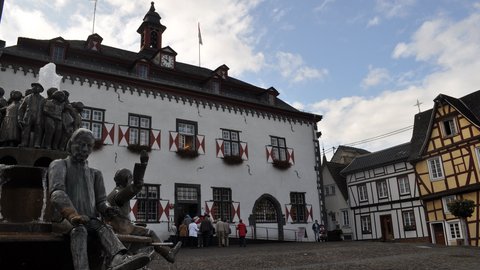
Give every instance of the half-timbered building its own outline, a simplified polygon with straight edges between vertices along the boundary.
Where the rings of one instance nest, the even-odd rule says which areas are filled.
[[[139,51],[134,52],[106,45],[99,33],[77,40],[68,40],[61,37],[43,40],[20,37],[15,46],[0,49],[0,81],[8,96],[11,90],[25,90],[39,80],[39,69],[49,63],[54,63],[58,73],[62,78],[58,89],[70,92],[69,101],[83,101],[83,127],[90,128],[98,140],[95,151],[90,158],[90,165],[103,171],[107,192],[115,186],[113,176],[119,168],[133,168],[134,163],[139,161],[139,150],[149,150],[150,160],[146,173],[144,189],[132,203],[136,220],[145,223],[163,237],[168,238],[169,224],[181,222],[185,215],[195,216],[210,214],[215,219],[224,219],[235,223],[241,218],[250,226],[249,237],[291,240],[313,240],[313,233],[303,234],[315,219],[320,219],[318,183],[319,156],[317,134],[317,122],[321,120],[321,116],[297,110],[279,98],[279,92],[272,87],[266,88],[258,87],[230,76],[228,65],[210,69],[176,61],[177,52],[161,42],[166,29],[152,3],[143,20],[139,19]],[[0,157],[0,163],[15,163],[14,157]]]
[[[376,240],[380,239],[385,241],[398,240],[426,241],[428,234],[423,206],[419,196],[419,192],[415,180],[414,168],[408,161],[411,144],[406,143],[373,153],[358,156],[341,172],[347,179],[349,203],[353,213],[352,223],[356,240]]]
[[[436,244],[449,245],[457,245],[464,241],[467,234],[471,245],[480,246],[480,227],[479,223],[480,215],[479,207],[480,189],[479,167],[480,161],[480,90],[459,99],[442,94],[434,99],[434,107],[427,111],[415,115],[414,130],[412,137],[412,153],[410,160],[415,168],[416,180],[426,210],[428,227],[431,234],[431,241]],[[447,208],[448,202],[456,199],[468,199],[475,202],[475,210],[472,216],[467,219],[467,231],[464,230],[460,219],[452,215]]]

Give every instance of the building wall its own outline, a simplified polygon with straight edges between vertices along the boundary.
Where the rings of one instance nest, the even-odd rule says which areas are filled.
[[[455,237],[450,228],[450,224],[455,223],[461,225],[459,219],[448,213],[445,201],[448,197],[458,199],[472,199],[476,205],[474,214],[467,219],[468,227],[468,233],[471,245],[480,246],[479,211],[480,185],[479,168],[480,160],[478,154],[480,133],[480,129],[473,124],[453,107],[449,105],[437,106],[434,120],[431,129],[431,133],[426,145],[423,158],[415,163],[416,179],[420,188],[420,192],[424,199],[427,213],[427,219],[431,232],[431,241],[435,243],[441,240],[435,238],[434,223],[443,225],[444,240],[447,245],[457,245],[459,240],[463,240],[465,233],[463,229],[460,233],[461,237]],[[432,179],[429,170],[428,159],[440,157],[443,175],[440,179]],[[442,126],[445,119],[454,119],[459,132],[452,136],[446,136]]]
[[[422,203],[419,199],[419,195],[412,166],[406,162],[399,162],[394,164],[382,166],[376,168],[358,172],[347,175],[347,179],[349,196],[349,202],[353,212],[356,240],[381,239],[387,236],[382,234],[381,216],[390,216],[390,221],[393,239],[386,239],[384,240],[419,238],[423,238],[428,236],[428,232],[425,221],[425,216]],[[404,228],[403,211],[413,211],[415,223],[414,228]],[[410,189],[410,193],[401,195],[399,191],[399,187],[398,178],[407,176]],[[385,198],[379,198],[378,189],[378,184],[381,180],[386,182],[388,196]],[[362,230],[362,225],[361,221],[362,217],[369,217],[371,224],[371,230],[368,232]],[[359,196],[359,186],[366,186],[368,200],[360,201]]]
[[[152,129],[160,130],[161,134],[160,150],[151,150],[149,163],[145,176],[145,183],[161,184],[160,193],[161,200],[168,200],[172,205],[175,201],[174,189],[175,183],[196,184],[200,185],[201,214],[205,212],[205,202],[212,200],[212,187],[226,187],[232,189],[232,200],[240,203],[240,216],[248,225],[248,218],[252,213],[256,200],[266,193],[273,196],[281,206],[283,217],[286,213],[286,205],[290,203],[290,192],[304,192],[306,204],[312,205],[309,223],[287,223],[283,226],[286,239],[296,233],[300,227],[311,228],[311,220],[320,219],[320,214],[316,178],[314,149],[313,145],[314,135],[313,125],[301,121],[291,122],[255,114],[213,107],[190,100],[185,101],[174,99],[148,96],[144,93],[117,90],[73,79],[73,82],[68,79],[61,83],[60,89],[64,89],[70,92],[70,101],[81,101],[88,107],[105,109],[105,121],[115,125],[114,145],[105,145],[90,156],[90,166],[102,170],[107,192],[114,188],[113,176],[116,170],[123,168],[133,169],[134,162],[139,162],[139,155],[131,152],[125,147],[118,146],[119,136],[118,125],[128,125],[128,114],[132,113],[151,116]],[[176,118],[198,122],[198,134],[205,135],[205,154],[193,159],[181,159],[173,152],[169,151],[169,131],[176,131]],[[216,157],[216,148],[215,139],[221,138],[221,128],[236,130],[240,131],[240,140],[248,143],[248,159],[239,165],[226,165],[221,159]],[[288,148],[294,148],[295,163],[288,170],[279,170],[267,162],[265,145],[270,145],[270,135],[284,137]],[[19,90],[23,92],[39,79],[31,73],[17,72],[10,68],[4,68],[0,73],[0,79],[8,97],[10,90]],[[149,225],[163,237],[168,235],[168,221]],[[256,224],[260,226],[277,228],[275,224]],[[305,240],[313,241],[313,234],[307,233]],[[171,209],[170,216],[174,216]],[[276,234],[270,230],[269,234]]]
[[[341,193],[338,186],[334,180],[329,170],[325,168],[322,173],[323,173],[324,185],[324,189],[333,185],[335,189],[335,194],[332,195],[330,190],[330,195],[326,195],[325,189],[324,192],[325,198],[325,204],[327,212],[327,219],[328,221],[327,228],[329,231],[337,229],[337,228],[342,230],[345,239],[353,239],[353,216],[350,207],[345,199]],[[348,214],[348,220],[346,221],[343,215],[343,211],[346,211]],[[335,221],[332,220],[332,214],[335,218]]]

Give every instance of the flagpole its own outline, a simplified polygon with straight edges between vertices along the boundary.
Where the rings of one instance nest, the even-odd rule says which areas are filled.
[[[200,24],[198,21],[198,49],[199,67],[201,67],[201,48],[200,48],[203,43],[201,35]]]
[[[96,33],[95,32],[95,20],[96,14],[97,0],[92,0],[95,2],[94,7],[93,19],[92,34]]]

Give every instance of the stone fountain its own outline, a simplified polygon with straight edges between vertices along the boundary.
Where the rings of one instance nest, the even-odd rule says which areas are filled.
[[[43,124],[48,116],[45,112],[44,104],[55,102],[56,108],[63,108],[60,112],[62,116],[77,120],[75,124],[81,123],[81,117],[78,111],[74,111],[68,100],[57,100],[39,95],[45,86],[38,83],[32,83],[32,93],[25,97],[17,103],[11,102],[1,112],[15,113],[8,121],[14,121],[14,125],[7,125],[2,123],[1,129],[12,128],[18,130],[10,130],[12,136],[8,136],[9,141],[0,141],[0,269],[72,269],[68,242],[63,236],[52,231],[52,226],[48,194],[47,168],[53,160],[65,158],[68,154],[60,144],[53,145],[49,141],[46,145],[44,131],[49,127],[43,126],[40,133],[36,128],[29,132],[23,132],[30,118],[36,118]],[[55,68],[48,64],[41,72],[39,81],[48,84],[50,95],[58,90],[59,77],[55,72]],[[43,107],[25,109],[32,104],[24,101],[32,99],[35,94]],[[42,145],[33,145],[34,141],[42,142]],[[31,115],[33,110],[36,115]],[[62,136],[68,136],[65,132]]]

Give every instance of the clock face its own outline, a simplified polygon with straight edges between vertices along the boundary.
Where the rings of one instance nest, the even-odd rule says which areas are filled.
[[[161,58],[161,63],[160,63],[162,67],[173,68],[174,66],[174,57],[170,55],[162,55]]]

